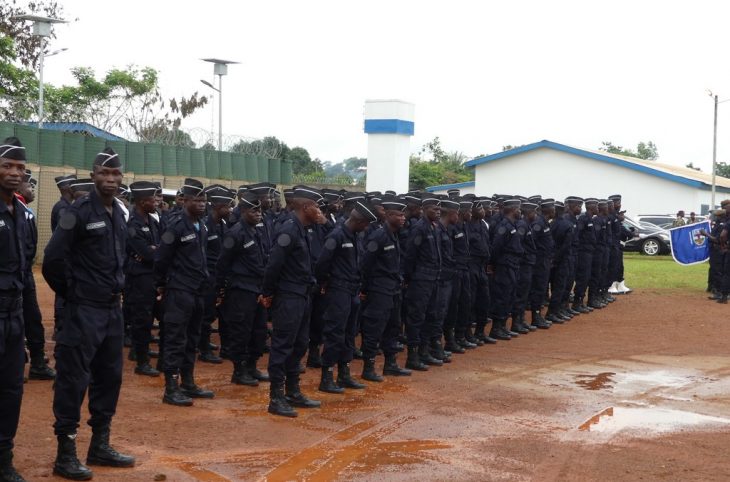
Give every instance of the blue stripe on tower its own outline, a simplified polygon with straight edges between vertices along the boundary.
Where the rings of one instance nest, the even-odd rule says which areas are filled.
[[[391,134],[414,135],[414,122],[396,119],[369,119],[364,121],[364,132],[368,134]]]

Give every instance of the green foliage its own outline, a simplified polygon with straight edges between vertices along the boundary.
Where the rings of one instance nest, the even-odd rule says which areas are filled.
[[[599,149],[600,150],[610,153],[647,160],[655,160],[659,158],[658,150],[655,144],[651,140],[647,143],[641,142],[638,143],[636,151],[632,151],[631,149],[624,149],[623,147],[614,145],[611,141],[604,141]]]
[[[15,65],[18,56],[13,39],[8,36],[0,36],[0,119],[14,121],[29,118],[36,111],[36,105],[32,100],[38,96],[38,82],[33,72],[27,69]]]
[[[294,175],[324,175],[323,163],[318,159],[312,160],[310,155],[306,149],[302,147],[289,148],[287,144],[273,136],[269,136],[260,140],[248,141],[242,140],[235,144],[230,150],[237,153],[248,153],[261,154],[271,158],[276,158],[292,162],[292,171]]]
[[[349,178],[352,182],[365,180],[366,174],[367,158],[352,157],[335,164],[328,162],[323,163],[324,174],[329,177]]]
[[[435,138],[423,146],[418,155],[410,156],[410,175],[409,179],[410,189],[423,189],[430,186],[463,182],[474,180],[473,169],[464,168],[464,163],[469,158],[459,151],[447,152],[442,148],[439,137]]]
[[[730,178],[730,164],[723,162],[717,162],[716,165],[715,174],[726,178]]]
[[[32,0],[21,4],[16,0],[0,0],[0,37],[12,39],[15,44],[16,55],[13,60],[18,62],[23,67],[32,71],[37,70],[40,51],[40,38],[32,35],[32,22],[12,18],[24,14],[34,14],[46,17],[63,19],[63,8],[54,0]],[[52,33],[50,39],[55,38],[55,33]]]

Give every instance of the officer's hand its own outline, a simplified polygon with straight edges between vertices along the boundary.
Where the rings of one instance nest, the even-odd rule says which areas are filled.
[[[362,292],[359,293],[359,298],[362,302],[366,301],[367,297],[366,293]]]
[[[487,265],[487,266],[486,270],[488,275],[493,275],[495,271],[494,270],[494,266],[492,265]]]
[[[157,290],[157,301],[161,301],[163,297],[165,292],[165,288],[163,287],[158,287]]]
[[[699,230],[701,231],[699,231],[701,235],[705,236],[709,236],[705,229],[703,228],[701,229]]]
[[[218,307],[222,304],[225,296],[225,291],[222,287],[218,292],[216,299],[215,306]]]
[[[258,304],[259,303],[267,309],[271,307],[273,299],[273,296],[268,296],[259,295],[257,299]]]
[[[325,283],[320,286],[320,295],[325,295],[327,290],[327,283]]]
[[[134,257],[135,260],[139,262],[142,262],[143,261],[142,257],[137,254],[135,254]]]

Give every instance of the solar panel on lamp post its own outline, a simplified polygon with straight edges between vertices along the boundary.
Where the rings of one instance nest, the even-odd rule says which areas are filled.
[[[217,88],[207,81],[201,80],[202,83],[210,87],[218,93],[219,101],[218,150],[222,152],[222,83],[222,76],[227,75],[228,65],[231,64],[237,64],[240,62],[212,58],[200,59],[214,64],[214,75],[217,75],[219,79]]]

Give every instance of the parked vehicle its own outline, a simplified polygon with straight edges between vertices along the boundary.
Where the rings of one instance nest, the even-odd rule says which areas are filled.
[[[640,215],[636,216],[635,220],[640,224],[646,222],[651,223],[663,229],[670,229],[672,225],[676,218],[676,215],[666,214],[668,215]],[[695,216],[696,223],[697,222],[706,220],[706,216]],[[689,224],[689,216],[685,216],[685,221]]]
[[[637,222],[630,218],[626,217],[623,224],[628,229],[638,235],[638,236],[623,243],[622,251],[633,252],[639,252],[648,256],[655,256],[669,253],[671,246],[671,239],[668,231],[657,226],[646,220],[642,222]]]

